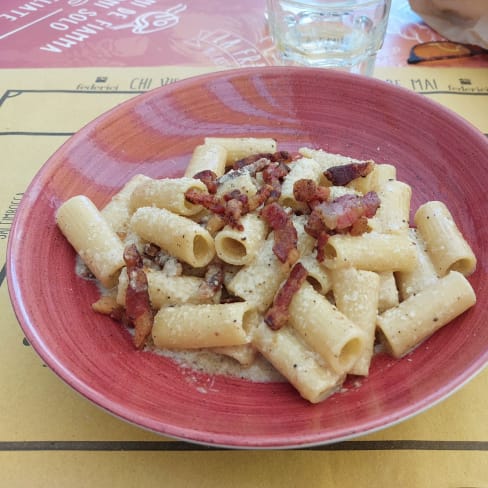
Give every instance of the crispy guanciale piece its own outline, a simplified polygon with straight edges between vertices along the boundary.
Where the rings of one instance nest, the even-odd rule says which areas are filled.
[[[285,326],[289,319],[289,307],[294,295],[300,288],[307,276],[307,269],[300,263],[296,263],[293,267],[287,279],[277,293],[274,299],[273,304],[268,310],[265,315],[264,320],[269,327],[273,330],[277,330]]]
[[[329,198],[330,192],[329,188],[320,186],[316,184],[316,182],[310,179],[300,179],[295,182],[293,187],[293,191],[295,199],[300,202],[304,202],[312,209],[318,204],[325,201]]]
[[[164,251],[158,246],[152,243],[146,243],[143,247],[142,255],[143,259],[151,261],[157,265],[162,268],[170,258],[170,255]]]
[[[341,196],[330,202],[323,202],[315,206],[310,216],[309,221],[315,225],[317,221],[321,221],[326,229],[339,232],[351,228],[356,221],[363,217],[370,218],[374,216],[380,204],[380,200],[378,196],[375,192],[369,192],[363,196],[348,194]]]
[[[215,195],[204,193],[198,190],[192,189],[188,189],[185,194],[186,199],[192,203],[201,205],[214,214],[219,216],[223,225],[227,224],[234,228],[241,230],[243,229],[242,225],[240,221],[241,217],[261,204],[261,196],[255,196],[252,201],[252,206],[251,208],[248,196],[244,193],[237,189],[223,195],[221,198]]]
[[[224,274],[223,263],[219,261],[215,261],[209,265],[203,281],[198,290],[198,295],[203,299],[211,299],[220,291],[221,291],[224,279]]]
[[[118,304],[115,297],[107,295],[102,295],[97,301],[92,304],[92,309],[96,312],[101,314],[106,315],[115,320],[129,326],[128,321],[126,316],[124,307]]]
[[[354,222],[351,226],[348,232],[352,235],[354,236],[358,236],[371,231],[371,229],[368,222],[368,218],[367,217],[363,215]]]
[[[268,165],[262,172],[263,180],[267,183],[273,184],[271,183],[275,180],[279,180],[282,181],[285,176],[290,172],[290,168],[286,164],[282,162],[275,162]]]
[[[198,179],[206,185],[207,189],[210,194],[215,194],[217,190],[218,186],[217,175],[213,171],[209,170],[203,170],[193,175],[193,178]]]
[[[237,161],[234,164],[232,168],[236,170],[254,163],[261,159],[266,159],[272,162],[281,162],[286,163],[291,162],[292,158],[291,154],[286,151],[279,151],[275,153],[260,153],[252,155]]]
[[[274,237],[273,252],[281,262],[290,266],[294,264],[299,257],[299,252],[297,247],[298,239],[298,234],[290,216],[280,204],[274,202],[264,206],[261,211],[261,215],[274,231]]]
[[[247,213],[249,209],[246,195],[238,190],[234,190],[220,198],[215,195],[206,193],[193,189],[188,189],[185,194],[185,198],[191,203],[201,205],[211,212],[221,217],[223,223],[242,230],[242,226],[240,222],[240,218]]]
[[[133,339],[133,343],[137,349],[141,349],[145,344],[146,340],[150,334],[152,329],[154,316],[151,306],[149,297],[147,277],[143,269],[143,260],[134,244],[127,246],[124,250],[124,260],[126,264],[128,277],[128,284],[125,301],[126,313],[129,320],[134,326],[135,332]]]
[[[359,177],[364,177],[370,173],[373,169],[375,164],[373,161],[367,161],[360,163],[353,163],[331,167],[322,174],[334,185],[339,186],[343,186],[355,179]]]
[[[280,198],[281,192],[281,188],[283,180],[290,171],[290,169],[284,162],[278,161],[280,162],[273,162],[263,169],[262,174],[263,180],[267,185],[271,186],[272,190],[268,198],[268,203],[271,203],[271,201],[276,201]]]
[[[210,234],[214,235],[225,226],[225,221],[221,215],[213,214],[208,218],[208,219],[205,224],[205,227]]]
[[[225,204],[224,218],[226,223],[232,227],[243,231],[243,227],[240,221],[241,217],[249,212],[248,198],[246,194],[237,189],[234,190],[223,195],[223,200]]]
[[[212,194],[208,194],[203,192],[196,189],[191,188],[185,192],[185,197],[189,202],[194,204],[201,205],[213,213],[220,215],[223,215],[225,211],[225,207],[223,203],[219,198]]]
[[[325,258],[325,247],[327,243],[330,236],[326,231],[322,231],[318,234],[317,238],[316,247],[317,253],[316,258],[318,262],[323,262]]]
[[[267,184],[263,184],[265,185],[260,186],[257,192],[253,195],[249,197],[248,202],[249,211],[251,212],[255,210],[262,205],[270,200],[274,190],[273,186]]]

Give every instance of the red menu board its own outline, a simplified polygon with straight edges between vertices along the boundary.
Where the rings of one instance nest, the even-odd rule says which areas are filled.
[[[265,0],[225,1],[215,0],[106,0],[2,0],[0,7],[0,68],[47,67],[198,65],[230,67],[260,66],[277,63],[266,25]],[[411,45],[441,38],[411,11],[407,0],[393,0],[386,40],[377,60],[377,65],[396,66],[405,65]]]
[[[180,2],[172,0],[2,0],[0,8],[0,68],[26,67],[107,66],[150,66],[166,64],[252,65],[269,64],[267,53],[271,45],[265,31],[264,4],[262,0],[246,0],[245,5],[237,2],[222,2],[218,0],[194,0],[190,2]]]

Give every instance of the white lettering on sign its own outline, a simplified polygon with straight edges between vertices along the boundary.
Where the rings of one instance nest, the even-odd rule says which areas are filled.
[[[195,38],[183,43],[192,50],[197,50],[201,52],[217,66],[265,66],[268,64],[258,48],[247,40],[234,33],[223,30],[212,31],[214,32],[203,31]]]
[[[0,20],[3,19],[14,22],[27,16],[40,11],[45,8],[55,4],[59,2],[59,0],[32,0],[7,11],[0,14]]]
[[[134,34],[145,34],[168,29],[178,24],[180,19],[177,14],[183,11],[188,7],[184,4],[179,4],[164,11],[148,12],[139,16],[131,22],[113,26],[113,30],[127,29],[127,28],[131,29]]]
[[[70,14],[68,16],[60,18],[55,22],[50,23],[50,28],[57,30],[66,30],[70,29],[72,25],[77,25],[88,20],[89,17],[93,17],[97,15],[96,12],[85,9],[80,9],[78,12]]]
[[[100,19],[95,19],[93,22],[74,30],[67,34],[51,42],[40,47],[41,50],[54,53],[62,53],[64,49],[68,49],[77,45],[81,42],[92,37],[102,31],[112,26],[111,22],[104,21]]]
[[[180,13],[187,9],[187,4],[179,3],[160,11],[144,11],[157,4],[159,0],[32,0],[7,11],[0,11],[0,30],[2,25],[10,25],[8,32],[0,33],[0,40],[27,29],[36,24],[44,23],[49,30],[59,32],[60,37],[49,40],[38,47],[42,51],[56,54],[60,54],[86,41],[107,29],[115,30],[128,29],[134,34],[140,34],[144,35],[172,28],[180,22]],[[51,11],[46,8],[57,3],[61,6],[61,1],[64,7]]]

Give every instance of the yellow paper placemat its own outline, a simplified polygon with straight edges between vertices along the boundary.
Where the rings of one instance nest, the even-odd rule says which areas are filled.
[[[112,417],[72,391],[49,370],[26,342],[11,308],[6,285],[5,268],[6,243],[15,211],[25,189],[39,168],[68,137],[99,114],[146,90],[213,69],[182,67],[156,68],[99,68],[60,70],[2,70],[0,80],[0,328],[3,333],[0,348],[0,483],[10,487],[121,486],[222,487],[291,486],[324,487],[390,486],[407,487],[467,486],[483,488],[488,487],[488,416],[486,406],[488,391],[488,369],[481,373],[475,379],[442,403],[398,425],[352,441],[300,451],[234,452],[197,446],[155,435]],[[488,71],[477,69],[382,68],[376,71],[377,77],[423,94],[454,110],[484,132],[488,134]]]

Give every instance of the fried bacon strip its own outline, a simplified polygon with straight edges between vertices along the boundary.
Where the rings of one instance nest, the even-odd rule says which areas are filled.
[[[370,230],[367,219],[374,216],[380,204],[380,200],[378,196],[375,192],[370,192],[363,196],[349,195],[344,195],[330,202],[325,201],[317,204],[313,209],[307,220],[305,227],[305,231],[316,239],[317,259],[321,263],[324,259],[324,248],[331,234],[350,232],[351,235],[360,235]]]
[[[228,224],[232,227],[242,230],[242,225],[239,219],[249,211],[247,195],[238,190],[234,190],[220,198],[215,195],[205,193],[195,189],[190,189],[185,192],[185,198],[191,203],[201,205],[211,212],[221,217],[223,225]]]
[[[125,308],[117,303],[116,298],[112,296],[105,295],[100,297],[97,301],[92,304],[92,309],[96,312],[104,315],[108,315],[112,319],[125,325],[129,325],[128,322],[125,311]]]
[[[372,171],[375,163],[372,161],[365,161],[367,162],[353,163],[331,167],[322,174],[334,185],[339,186],[343,186],[355,179],[359,177],[364,177]]]
[[[271,153],[258,153],[246,157],[242,159],[235,161],[232,167],[233,170],[239,170],[243,168],[244,167],[249,166],[253,164],[262,159],[264,159],[269,161],[272,159],[270,159],[272,155]]]
[[[326,229],[336,231],[343,231],[352,227],[357,221],[363,217],[369,218],[374,216],[380,204],[380,200],[376,192],[369,192],[363,196],[359,196],[352,194],[343,195],[330,202],[322,202],[315,207],[309,219],[309,223],[316,224],[321,221]]]
[[[215,195],[208,194],[195,189],[188,189],[185,194],[186,199],[192,203],[201,205],[221,219],[223,225],[227,224],[234,228],[241,230],[243,229],[240,219],[246,214],[254,210],[268,200],[273,190],[271,186],[266,184],[259,189],[257,193],[250,198],[244,193],[237,189],[225,194],[220,198]]]
[[[268,203],[271,203],[273,201],[278,201],[281,194],[281,188],[283,180],[290,171],[290,169],[285,163],[281,162],[273,162],[262,170],[263,181],[272,188],[272,189],[268,198]]]
[[[297,201],[306,203],[311,210],[318,204],[325,201],[329,198],[330,192],[329,188],[320,186],[316,184],[314,180],[308,179],[300,179],[294,183],[293,190],[294,196]]]
[[[193,188],[189,188],[185,193],[185,197],[189,202],[197,205],[201,205],[213,213],[220,215],[223,215],[225,212],[225,207],[221,200],[216,196],[212,194],[205,193]]]
[[[280,151],[273,153],[260,153],[252,155],[237,161],[233,164],[233,169],[237,170],[254,163],[261,159],[265,159],[272,162],[288,163],[292,161],[292,157],[290,153],[286,151]]]
[[[210,194],[215,194],[218,187],[217,174],[210,170],[203,170],[193,175],[193,179],[198,179],[206,185],[207,189]]]
[[[273,330],[277,330],[283,327],[289,321],[289,307],[294,295],[300,288],[307,277],[307,269],[300,263],[296,263],[293,267],[287,279],[275,296],[273,303],[266,313],[264,319],[265,323]]]
[[[258,188],[258,191],[253,195],[249,197],[248,201],[249,211],[251,212],[255,210],[269,200],[270,200],[274,190],[273,186],[268,184],[264,184]]]
[[[290,170],[286,163],[292,160],[291,155],[284,150],[273,154],[256,154],[236,162],[232,171],[219,178],[210,170],[205,170],[198,173],[193,177],[201,180],[207,187],[208,193],[193,189],[186,190],[185,197],[191,203],[201,205],[219,218],[219,225],[214,225],[215,219],[212,223],[214,228],[228,224],[233,228],[242,230],[241,217],[250,212],[255,210],[261,205],[278,200],[281,193],[281,183]],[[249,197],[244,193],[237,189],[218,197],[216,193],[219,184],[226,179],[242,173],[242,170],[254,176],[257,172],[262,172],[264,183],[253,196]]]
[[[248,198],[246,194],[237,189],[236,189],[223,195],[223,201],[225,202],[224,219],[228,225],[239,230],[243,230],[243,226],[240,222],[241,217],[249,212]]]
[[[294,264],[299,257],[299,252],[297,247],[298,239],[298,235],[295,227],[289,214],[284,210],[282,206],[275,202],[263,206],[261,211],[261,215],[274,231],[274,239],[273,252],[281,262],[290,266]]]
[[[290,172],[290,168],[285,164],[281,162],[274,162],[264,168],[262,172],[263,180],[267,183],[272,184],[275,179],[280,181]]]
[[[143,263],[142,258],[134,244],[127,246],[124,250],[124,260],[127,267],[128,279],[129,277],[125,302],[127,317],[134,326],[135,332],[133,339],[133,343],[137,349],[141,349],[144,345],[152,329],[154,317],[149,298],[147,277],[143,269]]]
[[[224,279],[224,271],[222,262],[217,261],[210,264],[205,275],[204,280],[199,287],[198,293],[201,298],[206,299],[210,299],[214,297],[219,291],[221,291]]]
[[[316,246],[317,253],[316,258],[318,262],[323,262],[325,258],[325,247],[327,243],[330,236],[326,231],[321,231],[318,235],[317,239]]]

